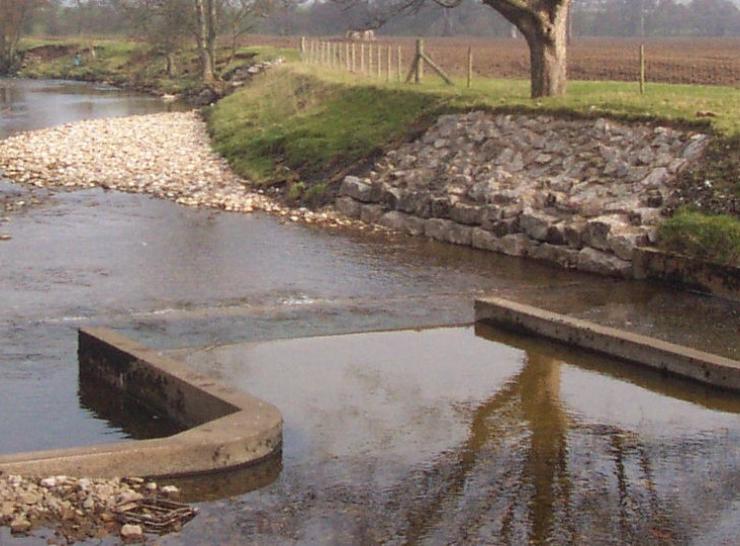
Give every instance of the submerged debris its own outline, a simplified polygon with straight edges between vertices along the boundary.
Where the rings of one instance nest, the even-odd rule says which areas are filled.
[[[108,535],[119,535],[127,542],[141,541],[146,533],[163,534],[178,531],[197,514],[197,509],[172,499],[180,494],[175,486],[160,487],[155,483],[138,478],[91,479],[56,476],[40,479],[28,479],[15,475],[0,474],[0,526],[8,526],[13,534],[24,535],[39,527],[49,527],[68,540],[77,540],[85,538],[101,538]]]

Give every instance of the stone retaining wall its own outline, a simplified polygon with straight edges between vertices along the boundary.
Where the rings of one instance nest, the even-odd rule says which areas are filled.
[[[700,158],[709,141],[708,135],[643,124],[627,125],[608,120],[566,120],[544,116],[500,115],[482,112],[443,116],[423,137],[386,154],[364,178],[349,176],[343,180],[335,206],[345,215],[402,232],[515,256],[524,256],[582,270],[611,275],[631,276],[634,248],[654,242],[663,209],[674,199],[676,174]]]

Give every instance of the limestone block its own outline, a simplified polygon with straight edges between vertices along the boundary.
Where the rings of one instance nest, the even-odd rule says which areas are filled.
[[[474,248],[496,252],[501,252],[502,250],[501,239],[492,233],[481,228],[473,228],[472,232],[471,241]]]
[[[577,266],[579,251],[562,246],[545,243],[531,248],[528,255],[532,258],[558,264],[559,265],[566,268],[573,268]]]
[[[608,237],[610,231],[623,228],[626,224],[624,217],[621,215],[603,215],[588,221],[582,233],[582,241],[584,245],[601,250],[609,250]]]
[[[501,251],[507,255],[519,257],[527,255],[538,243],[530,239],[525,235],[520,233],[518,234],[510,234],[502,237],[500,241],[501,245]]]
[[[439,219],[434,218],[426,221],[425,224],[425,234],[426,236],[439,241],[447,241],[447,234],[453,222],[449,220]]]
[[[407,216],[406,221],[405,230],[409,235],[416,236],[424,235],[426,227],[426,220],[413,216]]]
[[[361,221],[370,224],[376,223],[381,217],[385,211],[384,207],[380,205],[369,204],[361,206],[360,217]]]
[[[454,207],[450,210],[450,218],[459,223],[469,225],[479,225],[482,223],[484,214],[487,210],[482,207],[477,205],[473,205],[462,203],[456,203]]]
[[[340,196],[347,196],[366,203],[379,201],[380,197],[379,189],[355,176],[348,176],[344,178],[339,191]]]
[[[609,248],[615,255],[624,260],[632,261],[633,253],[635,248],[646,244],[649,242],[647,234],[641,230],[630,226],[610,232],[607,238]]]
[[[382,226],[395,231],[405,232],[406,228],[408,215],[398,211],[391,211],[382,215],[377,223]]]
[[[351,218],[359,218],[361,211],[361,203],[350,197],[340,197],[335,202],[337,209],[341,213]]]
[[[530,209],[526,209],[520,216],[519,219],[521,230],[530,237],[537,240],[542,241],[546,240],[549,228],[553,223],[557,222],[557,218],[541,212]]]
[[[612,276],[628,277],[631,272],[631,263],[618,257],[592,248],[586,247],[579,252],[577,258],[577,268],[580,270]]]

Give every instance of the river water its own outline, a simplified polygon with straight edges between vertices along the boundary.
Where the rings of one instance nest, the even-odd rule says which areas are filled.
[[[0,245],[0,451],[10,452],[163,434],[167,429],[146,413],[123,416],[77,383],[76,328],[86,325],[106,325],[185,360],[192,366],[277,404],[285,416],[284,456],[254,471],[192,483],[192,498],[201,499],[202,514],[181,533],[164,539],[163,544],[503,544],[539,543],[722,544],[739,535],[740,401],[735,397],[558,346],[471,326],[473,297],[486,294],[508,297],[739,358],[740,319],[736,305],[651,284],[618,281],[564,271],[544,265],[416,239],[335,231],[284,223],[265,214],[243,215],[191,209],[137,195],[90,190],[37,195],[37,204],[9,214],[0,231],[13,237]],[[1,134],[97,116],[155,112],[166,107],[156,99],[75,83],[2,81]],[[34,544],[33,540],[15,540],[0,530],[0,544]],[[24,194],[24,188],[0,182],[0,192]]]

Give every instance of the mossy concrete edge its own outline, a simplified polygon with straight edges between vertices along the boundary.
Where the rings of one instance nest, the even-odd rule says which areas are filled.
[[[475,319],[505,329],[527,334],[541,336],[575,346],[639,364],[668,373],[691,379],[711,386],[734,391],[740,391],[740,362],[731,359],[648,337],[551,312],[540,308],[491,297],[475,300]]]
[[[109,329],[91,328],[79,330],[80,375],[83,379],[90,378],[102,381],[164,414],[188,430],[169,437],[139,441],[131,441],[55,450],[0,455],[0,471],[32,477],[63,475],[103,478],[134,476],[154,478],[187,476],[236,468],[256,463],[279,453],[282,447],[282,415],[273,405],[194,372],[181,363],[161,355]]]

